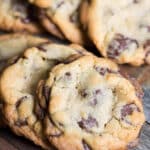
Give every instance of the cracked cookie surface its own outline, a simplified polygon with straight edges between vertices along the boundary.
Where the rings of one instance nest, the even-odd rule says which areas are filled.
[[[39,33],[43,32],[43,29],[36,23],[35,18],[31,15],[33,14],[31,6],[25,1],[23,0],[1,0],[0,3],[0,29],[8,31],[27,31],[33,33]],[[30,12],[32,13],[29,13]]]
[[[107,150],[126,149],[138,136],[142,126],[145,120],[141,98],[137,92],[138,92],[131,82],[121,74],[117,65],[109,60],[92,56],[84,56],[68,64],[62,64],[57,66],[52,69],[48,78],[43,85],[43,89],[41,91],[40,89],[43,100],[45,97],[46,106],[48,106],[48,113],[46,117],[45,116],[46,133],[49,140],[54,146],[60,150]]]
[[[135,66],[139,66],[145,63],[150,64],[150,15],[149,17],[150,11],[150,0],[137,0],[139,1],[131,0],[124,0],[120,1],[112,0],[111,2],[108,0],[103,1],[101,0],[91,0],[88,4],[87,11],[88,13],[86,22],[89,35],[92,40],[97,47],[99,51],[104,57],[108,57],[114,60],[119,64],[123,64],[127,63]]]
[[[3,114],[10,128],[17,134],[25,137],[31,140],[35,143],[41,146],[46,149],[49,149],[51,146],[47,144],[46,138],[43,134],[42,124],[34,111],[35,104],[37,100],[36,91],[36,87],[40,79],[45,79],[46,75],[51,69],[55,65],[65,60],[70,56],[76,54],[82,55],[88,53],[84,49],[77,45],[72,45],[68,46],[56,44],[46,43],[48,44],[43,44],[39,46],[31,48],[25,51],[21,58],[17,60],[14,64],[5,69],[1,76],[0,81],[0,89],[2,100],[4,104],[3,109]]]

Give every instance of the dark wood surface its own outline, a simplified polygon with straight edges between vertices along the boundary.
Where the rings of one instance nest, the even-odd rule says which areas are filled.
[[[144,92],[144,101],[143,101],[145,112],[147,122],[145,123],[141,132],[140,138],[140,142],[138,146],[133,150],[150,150],[150,66],[143,66],[138,68],[134,68],[129,66],[121,66],[121,68],[127,72],[133,77],[134,77],[139,81],[143,88]],[[15,135],[7,128],[1,128],[0,131],[0,150],[41,150],[41,148],[33,144],[33,143],[22,137],[19,137]]]

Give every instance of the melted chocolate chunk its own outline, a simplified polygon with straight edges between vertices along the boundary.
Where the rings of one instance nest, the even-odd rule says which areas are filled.
[[[66,76],[70,77],[71,75],[71,73],[70,72],[66,72],[65,75]]]
[[[140,112],[140,109],[133,103],[129,104],[127,104],[122,107],[121,112],[121,119],[124,120],[126,116],[131,115],[133,115],[131,114],[135,111]]]
[[[130,48],[130,45],[135,44],[137,48],[138,46],[139,48],[139,45],[137,41],[137,40],[129,38],[130,37],[126,37],[121,34],[116,34],[114,38],[110,43],[108,46],[107,54],[109,58],[115,59],[117,57],[125,50]]]
[[[24,96],[20,98],[16,103],[16,108],[18,108],[22,102],[26,99],[27,99],[27,96]]]
[[[49,86],[43,86],[42,93],[45,99],[46,103],[47,106],[49,102],[50,94],[51,90]]]
[[[88,93],[85,89],[80,92],[82,97],[86,98],[88,95]]]
[[[117,73],[117,72],[112,70],[108,68],[106,68],[102,67],[96,66],[94,67],[97,72],[101,75],[103,76],[107,73]]]
[[[101,94],[101,91],[102,90],[98,89],[94,92],[95,94],[96,95]]]
[[[98,125],[98,123],[96,119],[91,116],[87,116],[89,117],[86,119],[82,118],[81,121],[78,122],[79,127],[86,130],[87,131],[91,131],[89,130],[93,127],[97,127]]]
[[[90,102],[91,107],[92,106],[96,106],[98,102],[97,97],[100,93],[101,95],[101,91],[102,90],[98,89],[93,92],[93,97],[94,97]]]
[[[90,105],[92,106],[96,106],[98,102],[96,97],[95,99],[94,97],[94,100],[93,98],[91,102],[90,100]]]
[[[20,119],[14,124],[19,127],[28,125],[27,121],[25,120],[20,120]]]
[[[106,74],[107,70],[107,68],[99,67],[95,67],[95,70],[101,74],[103,76]]]
[[[83,149],[86,150],[91,150],[91,149],[87,143],[83,140],[82,143],[83,145]]]

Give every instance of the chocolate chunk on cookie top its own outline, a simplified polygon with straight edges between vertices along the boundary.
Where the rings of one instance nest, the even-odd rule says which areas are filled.
[[[45,149],[49,149],[51,146],[47,142],[47,140],[43,133],[44,133],[41,120],[45,114],[40,107],[36,107],[36,111],[34,111],[35,105],[38,102],[36,93],[36,89],[39,81],[44,79],[48,76],[48,72],[57,64],[65,61],[69,57],[76,54],[79,56],[82,50],[82,54],[89,54],[83,48],[77,45],[71,45],[69,46],[47,43],[42,44],[42,45],[28,49],[24,53],[19,59],[14,62],[14,64],[5,69],[1,76],[0,81],[0,91],[2,99],[4,104],[3,109],[3,114],[5,117],[10,128],[17,134],[25,137],[31,140],[38,145],[42,146]],[[45,87],[43,91],[46,99],[49,99],[49,95],[50,91],[49,87]],[[67,80],[71,78],[71,75],[67,72],[64,78]]]
[[[59,65],[53,68],[50,74],[43,87],[49,87],[50,91],[46,97],[46,99],[49,98],[48,107],[48,115],[46,118],[46,133],[49,140],[51,142],[60,150],[90,150],[109,149],[113,150],[120,149],[125,149],[129,143],[133,141],[137,138],[145,119],[143,111],[143,107],[139,98],[136,93],[136,89],[129,80],[125,78],[119,73],[119,69],[117,65],[111,61],[106,59],[99,58],[92,56],[83,56],[78,59],[68,64]],[[60,132],[59,136],[53,136]]]
[[[150,64],[150,60],[149,51],[146,47],[147,43],[150,39],[150,0],[138,0],[140,1],[128,0],[119,1],[114,0],[110,1],[111,0],[102,1],[104,0],[91,0],[88,4],[88,16],[86,20],[89,20],[83,24],[87,24],[88,31],[89,35],[101,54],[105,57],[111,58],[121,65],[127,63],[135,66],[139,66],[145,63]]]

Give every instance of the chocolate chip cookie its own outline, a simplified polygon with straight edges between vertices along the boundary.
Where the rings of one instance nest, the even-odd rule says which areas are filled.
[[[87,21],[87,27],[90,37],[94,43],[97,47],[100,53],[105,57],[111,58],[121,65],[127,63],[135,66],[139,66],[145,63],[150,64],[150,15],[149,17],[150,11],[150,0],[125,0],[127,1],[112,0],[111,2],[108,0],[92,0],[88,2],[88,7],[87,11],[88,13],[86,23]]]
[[[16,58],[26,49],[30,47],[35,46],[44,42],[46,42],[49,40],[45,38],[42,38],[35,36],[24,33],[20,34],[21,33],[17,33],[15,34],[9,34],[1,35],[0,38],[0,72],[7,66],[11,63],[16,60]],[[0,117],[0,126],[4,126],[5,122],[4,124],[3,118],[1,112],[0,113],[1,118],[2,116],[2,120]],[[3,107],[3,103],[0,103],[0,111]],[[16,57],[14,56],[18,56]]]
[[[49,0],[49,3],[48,8],[42,9],[42,13],[44,13],[46,14],[42,16],[47,16],[40,19],[43,20],[48,18],[58,26],[64,35],[69,41],[80,44],[84,44],[86,40],[86,39],[82,32],[80,27],[79,16],[79,12],[81,0],[75,0],[71,1],[65,0]],[[48,22],[44,24],[47,29],[49,30],[47,23],[49,23]],[[47,2],[48,4],[48,1]]]
[[[77,45],[68,46],[56,44],[46,43],[48,44],[43,44],[39,46],[31,48],[25,51],[23,56],[19,59],[12,65],[5,69],[0,79],[0,90],[2,98],[4,104],[3,109],[3,114],[10,128],[18,135],[24,136],[32,141],[38,145],[39,145],[46,149],[50,149],[50,145],[47,142],[46,138],[43,133],[42,125],[38,117],[34,111],[35,103],[37,100],[36,91],[36,87],[39,81],[39,80],[47,78],[47,74],[51,69],[52,67],[61,62],[66,60],[68,56],[72,56],[76,54],[81,55],[88,54],[84,49]]]
[[[26,0],[1,0],[0,3],[0,29],[10,31],[25,31],[23,30],[33,33],[41,33],[43,30],[37,23],[32,11],[33,9],[31,5],[28,4]]]
[[[120,73],[118,66],[116,64],[109,60],[92,56],[83,56],[72,62],[68,64],[64,64],[58,65],[51,70],[50,74],[43,87],[42,94],[48,108],[48,113],[45,119],[46,131],[47,136],[49,140],[57,149],[62,150],[108,150],[125,149],[129,146],[136,140],[138,136],[142,126],[145,120],[141,98],[132,83]]]

